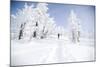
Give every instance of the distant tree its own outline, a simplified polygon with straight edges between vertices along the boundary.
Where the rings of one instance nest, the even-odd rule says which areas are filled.
[[[73,10],[71,10],[69,18],[69,24],[71,37],[72,42],[74,42],[75,43],[80,41],[80,20],[79,19]]]

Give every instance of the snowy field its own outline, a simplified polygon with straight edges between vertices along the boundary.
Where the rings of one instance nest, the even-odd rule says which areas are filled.
[[[70,42],[70,41],[62,39],[33,39],[29,41],[23,40],[12,40],[11,43],[11,64],[12,66],[21,65],[25,65],[40,64],[56,63],[71,62],[87,61],[91,61],[95,60],[95,56],[94,53],[95,51],[94,40],[90,39],[86,39],[82,38],[81,39],[80,43],[76,44]]]

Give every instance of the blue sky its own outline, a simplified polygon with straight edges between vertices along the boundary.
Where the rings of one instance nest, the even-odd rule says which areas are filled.
[[[48,3],[48,8],[49,8],[48,12],[52,18],[53,17],[54,17],[54,21],[55,19],[57,25],[62,26],[65,28],[67,28],[68,22],[67,23],[69,15],[71,10],[74,10],[76,14],[79,18],[81,21],[82,28],[84,31],[93,32],[94,31],[95,17],[95,7],[94,6],[86,5],[79,5],[65,4],[50,3]],[[24,7],[25,2],[23,1],[12,1],[11,4],[11,14],[15,14],[17,11],[17,9],[20,9]],[[28,4],[29,4],[33,3],[36,7],[37,2],[28,2]]]

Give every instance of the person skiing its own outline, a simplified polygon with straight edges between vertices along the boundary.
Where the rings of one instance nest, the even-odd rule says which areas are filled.
[[[58,40],[60,38],[60,34],[58,32]]]

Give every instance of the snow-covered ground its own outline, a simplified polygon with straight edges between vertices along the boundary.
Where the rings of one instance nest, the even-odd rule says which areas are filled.
[[[70,41],[62,39],[33,39],[29,41],[23,40],[12,40],[11,43],[11,64],[12,66],[21,65],[25,65],[40,64],[56,63],[71,62],[87,61],[95,60],[95,56],[94,54],[95,50],[94,45],[94,40],[91,39],[87,40],[83,38],[81,38],[81,42],[77,44],[71,43]]]

